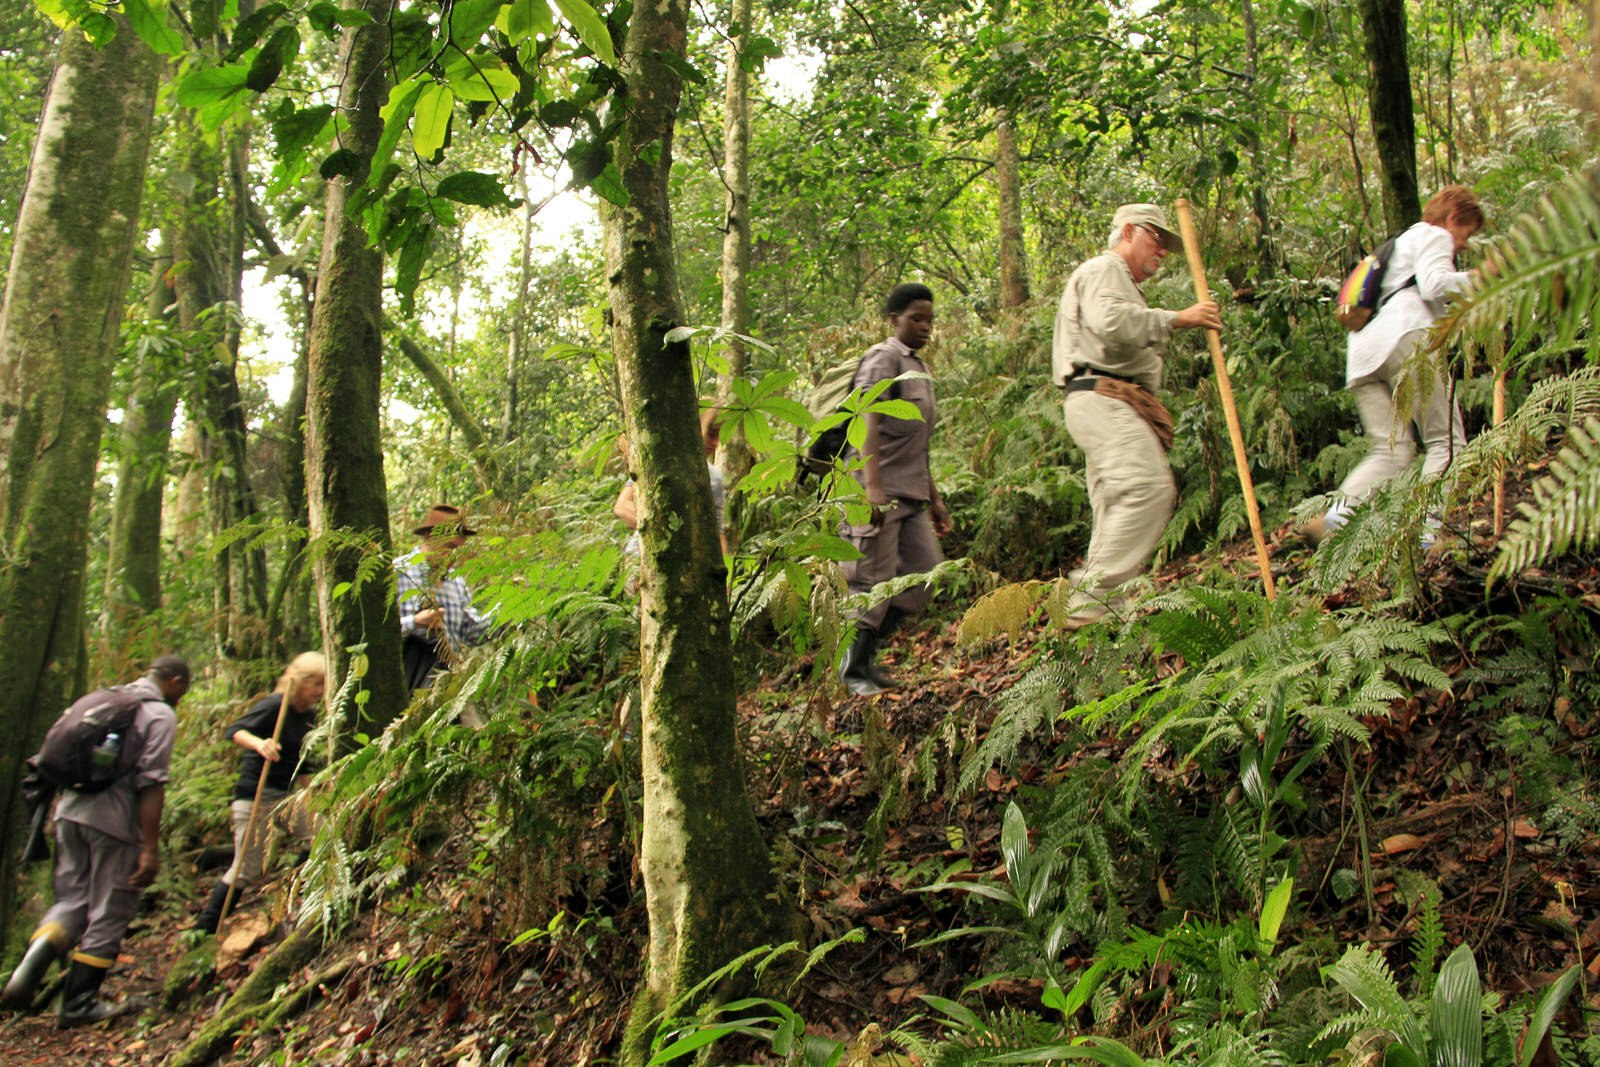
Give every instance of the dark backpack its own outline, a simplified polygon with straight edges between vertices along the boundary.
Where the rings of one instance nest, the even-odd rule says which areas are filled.
[[[807,397],[806,406],[813,420],[819,421],[843,410],[843,404],[855,390],[854,381],[864,355],[834,365],[827,370]],[[827,474],[847,449],[848,419],[842,421],[819,434],[797,461],[796,482],[802,486],[809,476]],[[885,394],[886,399],[900,399],[900,383],[894,380]]]
[[[1360,331],[1381,308],[1388,298],[1383,296],[1382,287],[1398,236],[1389,239],[1361,260],[1349,273],[1341,287],[1335,304],[1335,317],[1350,332]],[[1418,283],[1414,274],[1388,297]]]
[[[94,691],[81,697],[65,710],[48,732],[36,757],[40,778],[56,787],[82,793],[99,793],[129,771],[136,755],[126,743],[132,725],[145,695],[130,686],[118,686]]]

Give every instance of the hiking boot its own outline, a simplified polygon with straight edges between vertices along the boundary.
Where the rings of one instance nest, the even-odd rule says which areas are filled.
[[[228,883],[219,881],[203,908],[197,913],[194,928],[208,934],[215,934],[222,918],[222,913],[230,888]]]

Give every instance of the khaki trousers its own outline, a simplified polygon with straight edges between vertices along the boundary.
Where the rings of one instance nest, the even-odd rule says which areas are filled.
[[[895,506],[884,510],[878,525],[847,526],[840,532],[863,554],[862,558],[843,565],[851,593],[870,591],[875,585],[899,576],[929,571],[945,559],[933,531],[929,505],[924,502],[897,501]],[[887,610],[892,606],[907,616],[914,615],[924,607],[930,597],[928,585],[917,585],[886,601],[880,602],[855,620],[858,628],[879,633]]]
[[[1176,505],[1176,488],[1166,456],[1150,426],[1126,403],[1088,390],[1067,393],[1063,403],[1066,429],[1086,456],[1086,480],[1093,518],[1091,540],[1082,565],[1068,575],[1075,585],[1071,606],[1103,603],[1114,588],[1143,571]]]
[[[232,865],[222,879],[226,884],[242,889],[259,881],[265,860],[269,833],[275,821],[304,844],[311,840],[311,827],[303,807],[297,805],[294,818],[281,817],[280,809],[288,797],[288,792],[269,787],[262,789],[254,834],[246,841],[252,801],[236,799],[231,802],[230,811],[235,853]]]
[[[1466,443],[1459,409],[1453,404],[1450,385],[1425,363],[1415,368],[1419,393],[1425,387],[1428,393],[1418,408],[1411,423],[1397,426],[1394,399],[1397,389],[1407,377],[1406,363],[1425,341],[1427,330],[1417,330],[1405,335],[1382,366],[1372,374],[1350,384],[1370,446],[1368,454],[1343,480],[1338,491],[1350,504],[1362,500],[1379,485],[1403,472],[1414,459],[1417,451],[1412,428],[1420,436],[1426,452],[1422,473],[1425,479],[1441,475]]]

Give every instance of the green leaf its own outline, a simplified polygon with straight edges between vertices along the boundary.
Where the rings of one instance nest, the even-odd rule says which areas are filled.
[[[178,84],[176,94],[178,103],[184,107],[199,108],[231,97],[244,91],[246,87],[247,68],[236,65],[224,65],[198,69],[183,78]]]
[[[802,404],[788,397],[772,396],[758,400],[754,405],[756,410],[772,415],[794,426],[804,429],[809,429],[812,421],[809,410]]]
[[[508,104],[521,88],[521,80],[498,58],[457,56],[447,67],[447,76],[451,88],[460,99],[486,102]]]
[[[604,168],[587,184],[593,191],[612,204],[619,207],[626,207],[631,199],[624,185],[620,170],[614,160],[607,162]]]
[[[331,180],[337,177],[347,177],[353,175],[360,163],[360,155],[349,148],[338,148],[324,159],[319,168],[319,175],[325,180]]]
[[[503,0],[455,0],[450,9],[449,41],[457,48],[466,50],[477,44],[499,13]]]
[[[440,181],[435,191],[436,195],[456,202],[485,207],[508,207],[511,202],[498,178],[489,174],[471,171],[464,171],[449,175]]]
[[[1482,991],[1477,968],[1469,945],[1463,943],[1452,952],[1441,968],[1432,1001],[1432,1033],[1435,1067],[1481,1067],[1483,1050]]]
[[[420,281],[420,274],[426,259],[433,228],[431,224],[413,222],[404,239],[396,263],[395,289],[403,310],[409,315],[414,311],[415,291]]]
[[[300,38],[297,28],[290,25],[278,28],[263,46],[251,64],[246,79],[246,86],[257,93],[264,92],[274,83],[281,73],[299,54]]]
[[[581,41],[598,57],[609,66],[616,67],[617,63],[609,32],[604,21],[585,0],[556,0],[556,5],[566,20],[577,33]]]
[[[218,28],[218,20],[219,0],[190,0],[190,25],[196,37],[203,40],[210,39],[216,35]],[[234,56],[229,60],[238,58]]]
[[[443,147],[454,105],[454,95],[448,86],[431,82],[424,86],[416,103],[413,126],[413,147],[419,157],[429,161]]]
[[[97,47],[104,47],[116,38],[117,26],[114,20],[107,15],[97,11],[91,11],[78,19],[77,26],[89,41]]]
[[[300,109],[272,121],[271,127],[276,147],[276,153],[279,158],[284,158],[310,145],[317,140],[328,124],[334,109],[331,105],[317,105],[312,107]]]
[[[1564,1005],[1579,977],[1580,965],[1574,965],[1549,986],[1541,997],[1529,1021],[1516,1067],[1529,1067],[1538,1051],[1556,1015]]]
[[[159,12],[152,10],[146,0],[123,0],[123,9],[136,35],[158,54],[169,56],[178,55],[185,50],[184,40],[167,24],[163,11]]]
[[[497,24],[514,46],[537,34],[553,36],[555,23],[546,0],[512,0],[502,8],[497,18]]]
[[[383,174],[390,162],[424,87],[432,83],[423,78],[415,77],[396,88],[380,112],[384,126],[373,155],[369,183]]]
[[[1258,923],[1258,934],[1264,952],[1270,955],[1274,949],[1282,923],[1293,895],[1294,879],[1290,877],[1280,882],[1267,894]]]
[[[236,62],[251,48],[256,46],[262,33],[288,9],[284,3],[271,3],[265,5],[239,21],[233,30],[230,48],[224,56],[225,62]],[[202,35],[209,37],[210,33]]]

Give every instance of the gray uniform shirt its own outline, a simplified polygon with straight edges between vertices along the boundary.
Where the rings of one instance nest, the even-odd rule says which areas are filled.
[[[898,382],[898,399],[914,403],[922,415],[922,420],[883,417],[879,419],[878,460],[882,490],[888,498],[919,502],[932,500],[932,483],[929,468],[929,448],[937,413],[933,382],[927,377]],[[860,362],[852,388],[861,389],[910,371],[928,373],[928,368],[915,352],[896,338],[892,337],[866,351]],[[855,479],[865,487],[865,471],[864,467],[855,472]],[[879,401],[891,399],[887,389],[877,397]],[[853,459],[858,453],[852,448],[849,454]]]
[[[1132,379],[1154,393],[1162,384],[1164,346],[1172,334],[1178,311],[1150,308],[1134,280],[1127,262],[1113,250],[1084,262],[1071,275],[1063,291],[1055,320],[1052,353],[1052,378],[1061,387],[1079,366]]]
[[[130,771],[101,792],[90,794],[63,791],[55,813],[56,820],[85,825],[129,844],[142,845],[142,829],[139,822],[137,796],[145,787],[168,782],[170,761],[176,732],[176,713],[164,700],[157,685],[147,677],[130,684],[142,691],[143,701],[124,742],[125,750],[137,752]]]

